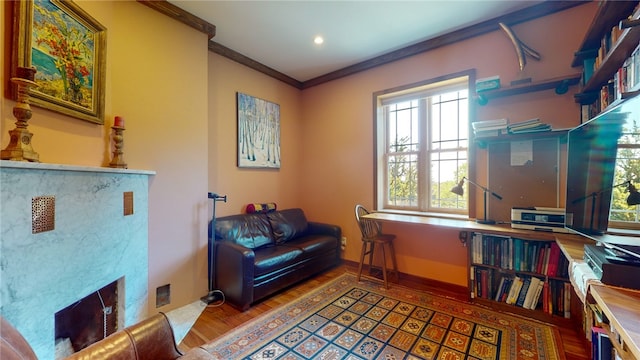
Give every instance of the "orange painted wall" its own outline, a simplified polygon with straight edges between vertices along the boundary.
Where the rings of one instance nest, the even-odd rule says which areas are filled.
[[[339,224],[349,241],[344,256],[347,260],[358,261],[360,251],[359,232],[353,214],[355,204],[360,203],[369,208],[374,208],[374,170],[373,93],[379,91],[469,69],[475,69],[478,78],[499,75],[504,87],[517,77],[518,65],[512,44],[503,32],[496,31],[311,88],[303,91],[303,118],[302,137],[305,141],[303,168],[301,174],[304,186],[300,202],[312,218]],[[445,282],[467,286],[467,251],[457,239],[458,231],[438,229],[432,227],[386,223],[384,231],[397,233],[397,255],[400,271]],[[542,55],[542,62],[529,61],[525,69],[533,81],[562,76],[579,72],[569,66],[596,8],[592,3],[514,26],[513,30],[523,41]],[[573,101],[572,92],[559,96],[548,91],[500,99],[475,109],[478,120],[508,117],[513,122],[537,117],[559,129],[579,124],[579,106]],[[486,152],[477,148],[477,179],[486,179]]]
[[[306,146],[301,134],[302,115],[301,91],[214,53],[209,53],[209,144],[209,190],[229,197],[227,203],[220,202],[216,203],[216,216],[242,213],[248,203],[257,203],[276,202],[278,207],[282,209],[300,206],[299,198],[304,197],[301,191],[302,185],[300,173]],[[237,91],[272,102],[280,105],[281,149],[281,169],[253,169],[237,167],[237,130],[236,97]]]
[[[104,126],[95,124],[32,106],[33,116],[29,123],[29,129],[33,134],[33,147],[40,155],[40,162],[101,167],[110,161],[109,145],[110,127],[116,114],[125,117],[124,148],[125,159],[131,169],[153,170],[157,172],[150,180],[149,199],[149,312],[164,311],[193,301],[206,293],[206,250],[208,142],[207,55],[207,36],[135,1],[76,1],[81,7],[107,28],[106,121]],[[9,140],[8,133],[15,121],[11,113],[14,102],[3,97],[0,123],[1,143],[4,149]],[[171,305],[155,309],[155,295],[156,287],[171,283]],[[7,75],[10,56],[10,37],[3,37],[2,93],[7,85]],[[2,2],[2,19],[7,20],[9,2]],[[11,21],[3,21],[3,26]]]

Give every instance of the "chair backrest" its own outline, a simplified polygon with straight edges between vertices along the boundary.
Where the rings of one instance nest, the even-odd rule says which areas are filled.
[[[380,224],[376,221],[368,219],[362,217],[366,215],[371,213],[365,208],[359,204],[355,206],[355,214],[357,222],[361,231],[363,241],[364,240],[368,240],[374,238],[381,233],[381,228]]]

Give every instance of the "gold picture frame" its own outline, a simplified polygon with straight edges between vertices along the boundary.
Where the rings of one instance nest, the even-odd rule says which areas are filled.
[[[73,2],[64,0],[30,0],[14,2],[14,17],[13,40],[14,55],[12,63],[11,76],[16,77],[17,67],[34,67],[37,71],[34,81],[39,85],[29,90],[30,103],[37,106],[98,124],[104,124],[106,53],[106,28]]]

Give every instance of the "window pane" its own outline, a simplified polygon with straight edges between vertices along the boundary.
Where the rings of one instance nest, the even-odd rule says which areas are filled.
[[[389,107],[389,144],[391,153],[402,152],[416,152],[419,146],[418,131],[418,114],[417,101],[408,101],[398,104],[394,104]]]
[[[451,209],[466,209],[466,197],[460,197],[450,191],[457,183],[457,181],[466,175],[467,163],[466,152],[462,151],[454,151],[452,152],[444,152],[432,153],[431,160],[431,178],[430,205],[431,207]]]
[[[640,149],[632,147],[622,147],[618,148],[615,173],[615,184],[622,184],[629,180],[633,183],[633,179],[640,179]],[[640,206],[628,206],[626,200],[629,194],[627,186],[617,186],[612,189],[612,195],[611,210],[609,220],[619,222],[638,223],[640,219],[638,215]]]
[[[457,91],[444,94],[441,96],[433,97],[433,102],[431,108],[431,113],[430,122],[432,130],[431,137],[431,148],[435,150],[444,149],[455,149],[467,147],[468,129],[468,103],[466,97],[466,92]]]
[[[390,156],[388,164],[388,204],[394,206],[403,206],[401,207],[411,206],[415,207],[418,203],[418,180],[417,161],[418,157],[415,155],[410,155]]]

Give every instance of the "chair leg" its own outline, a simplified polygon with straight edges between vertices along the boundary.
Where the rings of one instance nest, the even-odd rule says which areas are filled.
[[[368,270],[370,275],[372,274],[373,264],[373,259],[375,246],[375,242],[370,242],[369,259],[369,270]]]
[[[399,276],[396,259],[395,254],[395,252],[393,242],[389,242],[390,251],[392,260],[393,268],[396,278],[396,279],[399,283]]]
[[[384,244],[381,245],[382,253],[382,269],[384,285],[385,289],[388,289],[387,269],[386,262],[386,252]]]
[[[363,267],[364,259],[366,252],[367,244],[368,243],[363,241],[362,243],[362,247],[359,265],[357,279],[358,283],[360,280]]]

